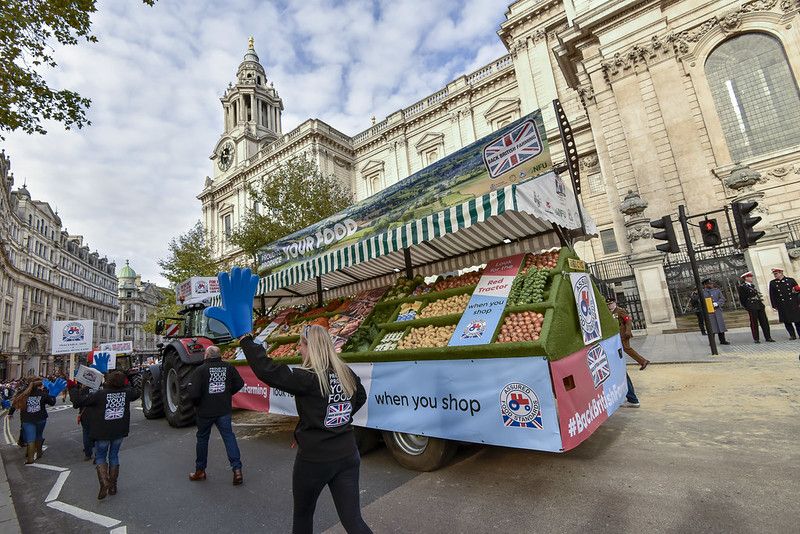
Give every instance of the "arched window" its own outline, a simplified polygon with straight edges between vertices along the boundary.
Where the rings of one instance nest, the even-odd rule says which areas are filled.
[[[800,144],[800,94],[782,46],[778,40],[768,35],[759,33],[749,33],[732,38],[719,45],[709,56],[705,64],[706,74],[732,159],[738,161]]]

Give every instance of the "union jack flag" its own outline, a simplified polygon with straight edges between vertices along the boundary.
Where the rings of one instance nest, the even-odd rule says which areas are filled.
[[[491,178],[496,178],[504,173],[541,154],[543,148],[539,134],[533,120],[527,120],[522,123],[485,147],[483,153],[484,162],[489,171]]]
[[[606,355],[603,349],[600,345],[596,345],[587,351],[587,363],[592,376],[595,389],[599,387],[610,375],[610,366]]]
[[[326,417],[324,423],[325,427],[331,428],[345,425],[349,423],[352,410],[352,406],[350,402],[344,402],[342,403],[328,404]]]

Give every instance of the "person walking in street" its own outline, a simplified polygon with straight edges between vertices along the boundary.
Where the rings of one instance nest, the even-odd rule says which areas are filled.
[[[47,405],[54,406],[57,398],[44,389],[42,379],[36,378],[28,382],[27,387],[14,397],[8,416],[12,418],[15,411],[20,411],[20,418],[22,426],[22,433],[26,449],[26,464],[32,464],[42,456],[42,450],[44,439],[44,430],[46,426],[48,416],[46,408]]]
[[[197,406],[196,459],[195,472],[188,475],[191,481],[201,481],[207,478],[206,471],[209,439],[212,427],[216,426],[222,438],[233,474],[233,485],[241,485],[243,481],[240,452],[232,426],[232,396],[244,386],[244,382],[236,369],[227,362],[222,361],[219,348],[212,345],[205,350],[205,361],[193,373],[187,385],[189,396]]]
[[[782,322],[790,336],[790,340],[796,340],[800,335],[800,287],[794,279],[784,275],[783,269],[779,268],[773,268],[772,273],[774,277],[769,283],[770,303],[772,308],[777,310],[780,322]]]
[[[703,292],[702,294],[704,301],[701,305],[705,305],[709,298],[711,301],[711,307],[707,309],[710,324],[712,329],[712,333],[717,334],[721,345],[729,345],[730,343],[726,340],[725,333],[727,330],[722,309],[726,301],[725,297],[721,290],[715,287],[713,283],[709,278],[702,281],[703,287]]]
[[[632,337],[632,321],[628,311],[617,305],[616,297],[610,296],[606,298],[606,302],[612,314],[617,320],[619,324],[620,335],[624,352],[637,362],[640,366],[640,370],[644,370],[649,365],[650,361],[642,356],[634,349],[630,346],[630,340]]]
[[[74,382],[70,382],[70,386],[68,390],[70,399],[73,404],[73,408],[78,409],[77,421],[81,426],[84,457],[84,461],[92,460],[94,456],[94,441],[91,436],[90,423],[92,419],[92,410],[95,408],[87,406],[80,407],[76,404],[80,398],[87,396],[91,393],[90,387]]]
[[[766,342],[775,342],[771,337],[769,323],[766,314],[762,296],[753,283],[753,273],[748,271],[740,276],[742,281],[738,287],[738,292],[740,303],[744,309],[748,311],[752,336],[755,343],[760,343],[759,324],[762,330]]]
[[[95,464],[100,488],[97,499],[102,500],[108,495],[116,495],[120,468],[119,453],[124,438],[129,435],[130,425],[130,403],[138,399],[141,393],[126,386],[126,375],[120,371],[112,370],[106,375],[104,386],[96,392],[76,392],[73,396],[75,405],[80,408],[91,407],[89,428],[91,437],[95,442]]]
[[[689,302],[689,306],[693,311],[697,317],[698,325],[702,335],[705,336],[707,335],[705,322],[700,307],[702,304],[701,300],[697,291],[693,290],[690,296]]]
[[[294,395],[299,418],[294,435],[299,448],[293,470],[293,534],[308,534],[312,533],[314,512],[319,495],[326,485],[330,489],[339,518],[347,533],[372,533],[362,518],[360,507],[359,480],[360,458],[352,427],[352,416],[366,403],[366,393],[358,377],[336,353],[329,332],[320,325],[309,325],[303,328],[299,345],[303,364],[293,369],[268,357],[263,346],[254,342],[251,333],[240,338],[240,345],[256,377],[267,384]]]

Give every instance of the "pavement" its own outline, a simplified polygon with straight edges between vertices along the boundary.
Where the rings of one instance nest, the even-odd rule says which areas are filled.
[[[5,466],[0,458],[0,534],[17,534],[22,532],[19,524],[14,505],[12,500],[11,491],[7,478]],[[1,419],[5,417],[5,410],[0,416]]]

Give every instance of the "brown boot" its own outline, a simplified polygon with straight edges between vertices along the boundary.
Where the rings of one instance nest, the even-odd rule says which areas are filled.
[[[243,482],[243,478],[241,469],[234,469],[233,472],[233,485],[237,486],[242,484]]]
[[[28,443],[26,446],[26,459],[25,464],[33,464],[35,461],[36,447],[36,443]]]
[[[40,441],[35,441],[36,453],[36,460],[39,460],[43,455],[43,440],[38,440]]]
[[[194,472],[195,473],[190,473],[189,478],[192,481],[202,481],[206,480],[206,474],[205,470],[201,470],[199,469]]]
[[[119,474],[119,469],[120,469],[119,465],[109,467],[109,484],[108,495],[117,495],[117,482]]]
[[[100,489],[97,497],[99,501],[103,499],[107,496],[109,487],[109,469],[107,464],[97,464],[96,467]]]

